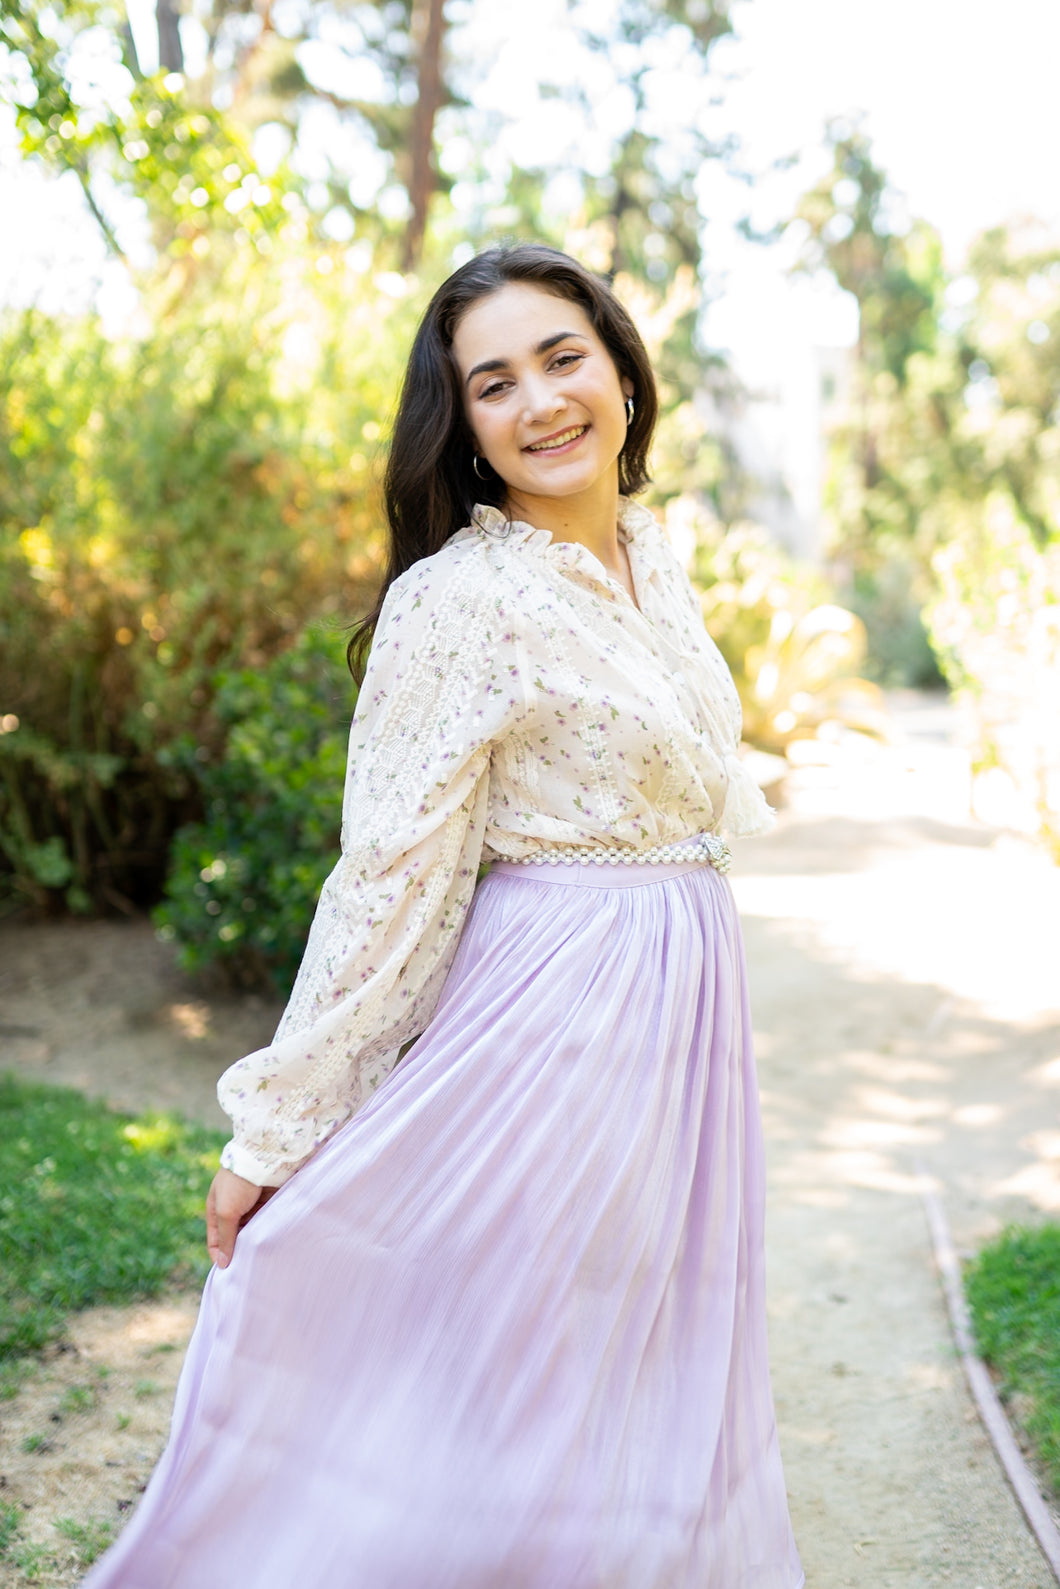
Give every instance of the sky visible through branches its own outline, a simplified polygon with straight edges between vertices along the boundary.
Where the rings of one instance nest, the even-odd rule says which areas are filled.
[[[799,0],[736,0],[732,14],[736,35],[714,46],[707,87],[659,47],[645,83],[655,121],[677,147],[692,119],[717,144],[737,138],[739,177],[724,160],[705,163],[697,185],[698,206],[706,219],[704,280],[714,301],[707,323],[712,341],[754,361],[776,317],[788,312],[790,289],[784,282],[790,250],[750,244],[738,234],[741,218],[763,232],[791,213],[796,196],[828,166],[822,131],[828,116],[860,114],[880,162],[915,214],[938,227],[953,264],[981,228],[1031,212],[1048,224],[1060,224],[1054,153],[1060,139],[1060,106],[1049,74],[1060,53],[1060,14],[1050,0],[1013,0],[1002,18],[979,0]],[[472,118],[443,111],[439,123],[439,163],[473,232],[482,221],[471,213],[500,198],[509,166],[550,167],[546,204],[560,213],[575,201],[581,174],[605,169],[608,149],[629,116],[628,61],[590,54],[573,36],[566,0],[542,0],[531,9],[496,0],[451,0],[448,9],[457,83],[473,102]],[[10,111],[0,106],[0,205],[14,217],[0,264],[0,302],[45,301],[57,306],[97,294],[104,310],[118,317],[127,296],[121,267],[110,264],[75,183],[49,178],[18,161]],[[301,65],[314,84],[371,98],[381,93],[370,62],[356,60],[339,18],[300,50]],[[849,341],[853,334],[850,309],[827,285],[802,284],[800,301],[810,335],[824,343]],[[302,124],[299,158],[310,171],[337,138],[335,119],[321,102]],[[385,165],[367,142],[349,153],[366,200],[386,184]],[[151,67],[150,0],[131,0],[130,17],[145,67]],[[190,69],[194,69],[203,31],[190,21],[181,28]],[[582,18],[606,23],[609,0],[591,0],[577,9]],[[282,152],[266,128],[258,152],[264,164]],[[593,113],[587,118],[564,92],[577,83]],[[137,246],[135,220],[129,216],[126,233],[132,252]],[[106,65],[95,62],[105,92]]]

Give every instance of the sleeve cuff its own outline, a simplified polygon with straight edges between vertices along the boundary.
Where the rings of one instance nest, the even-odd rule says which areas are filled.
[[[264,1187],[277,1187],[285,1183],[295,1172],[298,1166],[278,1166],[258,1157],[233,1139],[223,1149],[221,1155],[221,1166],[253,1184]]]

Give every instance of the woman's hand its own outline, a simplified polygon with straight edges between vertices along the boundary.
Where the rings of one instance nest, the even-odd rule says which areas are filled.
[[[231,1261],[237,1233],[252,1215],[258,1209],[273,1195],[277,1188],[258,1186],[222,1167],[215,1176],[206,1199],[207,1244],[210,1257],[219,1268],[226,1268]]]

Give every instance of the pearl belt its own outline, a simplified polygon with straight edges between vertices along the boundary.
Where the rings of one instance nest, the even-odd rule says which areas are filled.
[[[556,847],[519,858],[507,858],[510,864],[535,865],[557,864],[582,865],[656,864],[702,862],[709,864],[722,873],[728,872],[733,855],[728,844],[714,834],[704,834],[691,839],[640,850],[630,845],[604,848],[596,847]]]

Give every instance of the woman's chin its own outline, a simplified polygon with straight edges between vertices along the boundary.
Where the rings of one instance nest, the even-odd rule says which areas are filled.
[[[518,478],[508,481],[509,489],[519,495],[534,497],[561,498],[583,495],[597,489],[605,489],[617,484],[617,463],[603,469],[587,466],[587,461],[571,459],[568,464],[557,459],[544,466],[518,470]]]

